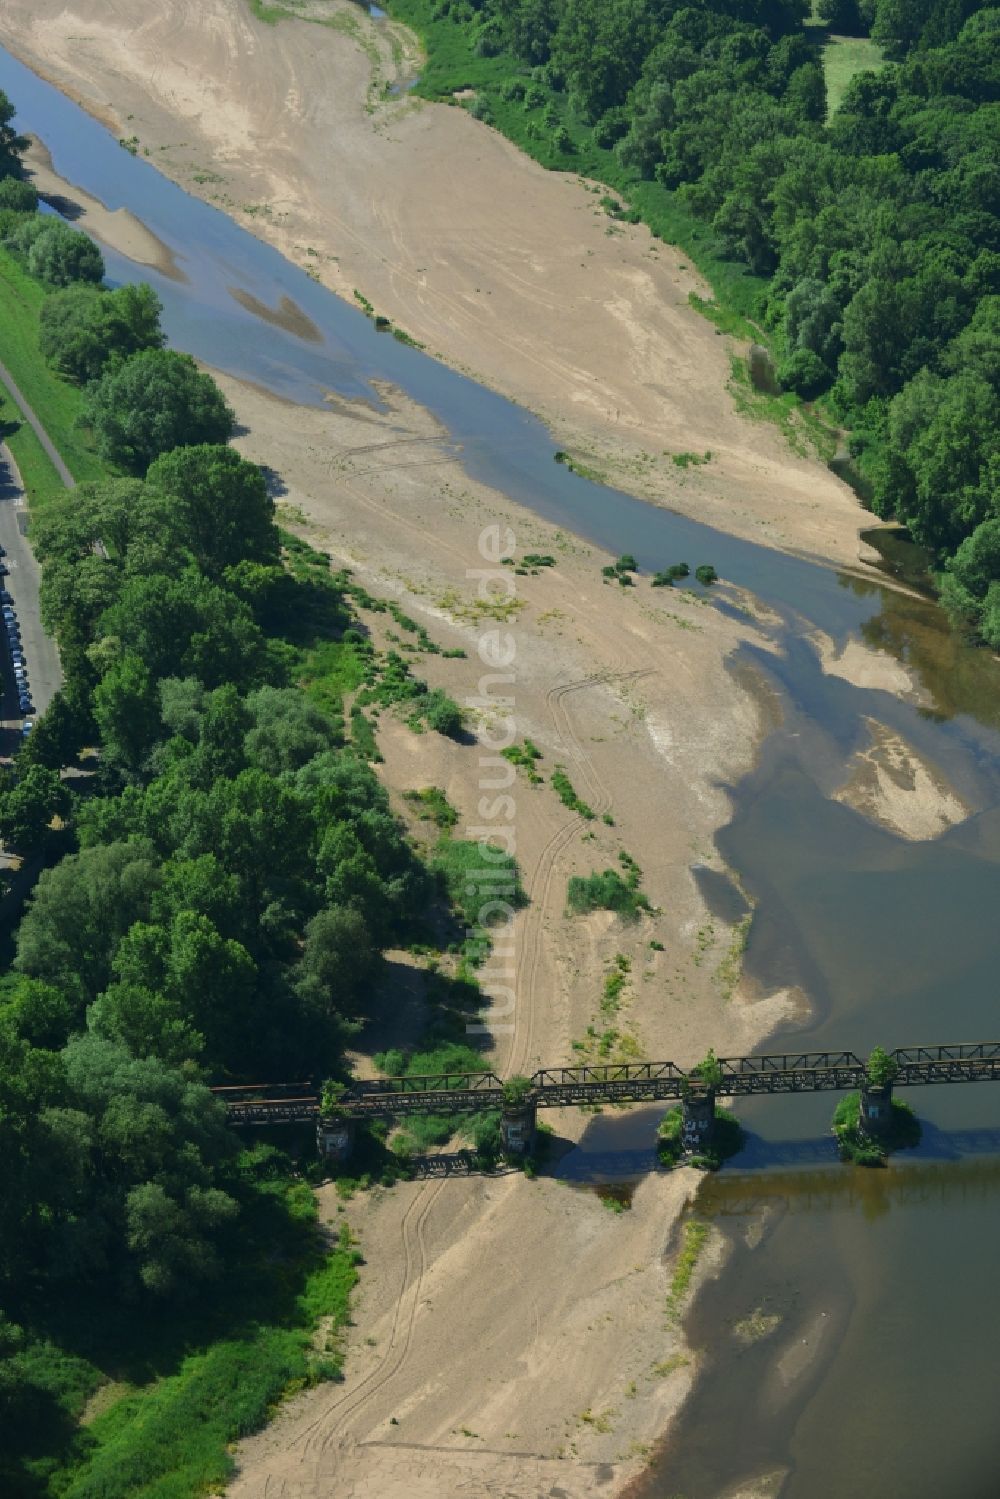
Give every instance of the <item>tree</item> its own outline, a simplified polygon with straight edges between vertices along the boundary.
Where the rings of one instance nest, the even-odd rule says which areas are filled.
[[[136,920],[148,919],[151,898],[161,879],[151,844],[137,839],[84,849],[42,872],[17,934],[16,970],[44,980],[72,995],[78,1003],[88,1002],[106,988],[112,977],[111,960],[122,937]]]
[[[214,578],[228,567],[246,563],[277,564],[281,547],[274,519],[274,507],[261,469],[225,445],[182,446],[159,457],[149,470],[146,481],[150,504],[160,499],[177,543],[190,553],[200,568]]]
[[[57,771],[33,764],[15,783],[11,788],[0,792],[0,836],[5,842],[22,851],[32,849],[38,844],[54,818],[67,815],[70,805],[70,796]]]
[[[781,388],[794,391],[805,399],[812,400],[831,384],[831,373],[821,359],[810,349],[800,348],[778,366],[777,377]]]
[[[62,1239],[66,1252],[83,1262],[100,1258],[127,1291],[146,1290],[159,1297],[182,1298],[219,1272],[216,1240],[238,1211],[236,1202],[222,1188],[223,1173],[235,1150],[222,1108],[204,1087],[157,1057],[134,1058],[125,1047],[94,1034],[73,1037],[64,1052],[68,1097],[77,1118],[83,1120],[84,1151],[89,1175],[87,1213],[64,1227]]]
[[[113,761],[132,771],[141,767],[159,736],[161,724],[157,686],[140,652],[127,650],[103,677],[96,688],[93,697],[93,713],[106,754]]]
[[[857,0],[819,0],[817,10],[819,18],[827,22],[832,33],[856,36],[867,34],[867,27],[860,14]]]
[[[50,295],[43,304],[40,315],[39,347],[45,359],[62,373],[82,384],[98,379],[111,360],[121,359],[141,350],[161,347],[165,338],[158,323],[162,305],[150,286],[129,284],[113,291],[99,291],[96,287],[76,285]]]
[[[22,168],[22,156],[29,143],[26,137],[20,135],[11,124],[16,111],[14,106],[6,94],[0,91],[0,179],[18,175]]]
[[[880,1046],[875,1046],[869,1055],[866,1064],[866,1079],[873,1087],[882,1088],[889,1086],[898,1074],[899,1068],[894,1059]]]
[[[89,236],[58,219],[42,220],[43,229],[33,237],[26,259],[30,274],[54,286],[64,287],[76,282],[100,283],[104,279],[105,267],[100,251]]]
[[[351,1019],[370,1010],[366,1001],[374,972],[377,956],[364,916],[359,911],[341,908],[327,908],[316,915],[307,925],[302,956],[296,970],[294,983],[299,994],[326,1018]]]
[[[154,688],[161,677],[194,677],[209,687],[229,684],[254,687],[266,673],[265,641],[244,603],[190,567],[175,578],[162,573],[127,578],[118,597],[99,622],[99,631],[122,656],[132,655]],[[129,726],[122,722],[122,742]]]
[[[232,435],[236,418],[210,375],[199,372],[192,357],[164,349],[149,349],[132,356],[118,367],[107,371],[90,391],[85,416],[92,425],[100,454],[108,461],[132,473],[143,474],[158,456],[174,448],[208,443],[225,443]]]
[[[19,213],[34,213],[38,210],[39,196],[33,183],[11,176],[0,179],[0,210],[7,210]],[[2,153],[2,128],[0,128],[0,153]]]

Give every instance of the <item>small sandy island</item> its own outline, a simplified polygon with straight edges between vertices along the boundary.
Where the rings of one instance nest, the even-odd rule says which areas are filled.
[[[171,279],[181,281],[186,279],[169,247],[154,234],[129,210],[122,208],[111,210],[97,198],[67,181],[54,170],[49,151],[39,139],[30,137],[30,146],[24,157],[30,177],[43,200],[79,229],[84,230],[100,242],[138,264],[155,269]]]

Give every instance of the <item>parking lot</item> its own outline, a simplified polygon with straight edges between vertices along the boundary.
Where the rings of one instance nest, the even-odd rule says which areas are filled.
[[[4,742],[0,747],[8,755],[21,736],[24,720],[42,714],[61,684],[61,669],[55,644],[42,629],[39,605],[40,570],[26,536],[27,512],[24,494],[15,465],[5,444],[0,444],[0,545],[4,549],[0,560],[8,571],[0,580],[10,601],[5,606],[5,624],[0,633],[0,725]],[[25,662],[26,679],[30,692],[31,710],[24,713],[19,701],[18,684],[14,670],[7,610],[11,610],[17,626],[16,642]]]

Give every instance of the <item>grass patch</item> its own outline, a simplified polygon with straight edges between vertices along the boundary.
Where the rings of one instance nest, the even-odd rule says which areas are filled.
[[[880,70],[884,64],[883,48],[869,38],[861,38],[826,35],[821,56],[827,91],[828,116],[833,114],[839,107],[850,82],[859,72]]]
[[[604,979],[601,1002],[601,1012],[606,1015],[616,1014],[619,1009],[631,969],[631,961],[626,955],[617,953],[614,966]]]
[[[526,738],[521,745],[514,744],[507,747],[501,751],[504,758],[517,767],[524,770],[530,783],[535,784],[541,784],[543,779],[535,767],[535,763],[542,758],[542,753],[530,739]]]
[[[367,667],[367,655],[355,639],[345,641],[322,640],[304,652],[298,676],[299,683],[310,699],[337,721],[343,717],[343,697],[361,686],[365,679]]]
[[[420,820],[431,820],[442,832],[453,828],[459,820],[459,813],[449,802],[443,790],[437,787],[431,787],[420,790],[412,790],[404,793],[404,800],[412,806]]]
[[[607,869],[585,877],[574,876],[568,881],[567,902],[570,911],[574,914],[584,914],[600,909],[612,910],[626,922],[637,921],[642,912],[650,910],[648,898],[638,888],[633,886],[614,869]]]
[[[463,839],[452,839],[446,836],[440,841],[430,866],[439,877],[451,904],[468,933],[484,933],[505,921],[503,904],[517,911],[528,904],[516,859],[492,844],[485,855],[480,842]]]
[[[562,803],[568,808],[586,820],[594,820],[595,814],[591,807],[578,796],[562,767],[556,767],[551,776],[551,783]]]
[[[87,446],[78,424],[85,403],[82,390],[55,374],[45,362],[38,348],[39,312],[47,294],[46,288],[29,276],[7,251],[0,249],[0,319],[3,329],[2,359],[20,389],[77,481],[105,478],[107,471],[100,458]],[[3,415],[7,436],[33,506],[46,504],[66,493],[63,485],[31,429],[23,421],[11,400],[5,400]],[[15,421],[18,429],[10,430]]]
[[[901,1149],[912,1148],[918,1144],[921,1136],[921,1124],[910,1106],[896,1099],[891,1100],[891,1113],[889,1125],[877,1138],[864,1133],[860,1126],[860,1093],[854,1092],[847,1095],[838,1102],[833,1117],[833,1130],[842,1159],[867,1167],[880,1167],[885,1165],[889,1154]]]
[[[673,1271],[666,1302],[666,1308],[669,1316],[674,1320],[678,1316],[681,1305],[689,1288],[693,1274],[709,1236],[709,1224],[699,1220],[690,1220],[684,1224],[681,1247]]]

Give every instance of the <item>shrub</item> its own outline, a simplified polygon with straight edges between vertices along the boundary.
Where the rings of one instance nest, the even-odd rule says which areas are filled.
[[[580,799],[562,768],[558,766],[551,776],[551,783],[563,804],[586,820],[593,820],[595,814],[588,804]]]
[[[37,211],[39,200],[37,191],[33,184],[15,177],[5,177],[0,182],[0,209],[6,209],[21,213],[33,213]]]
[[[695,569],[695,576],[698,582],[705,586],[713,584],[717,580],[718,575],[714,567],[709,564],[702,564]]]
[[[889,1121],[876,1139],[870,1136],[861,1128],[860,1094],[854,1091],[839,1101],[834,1112],[832,1129],[837,1141],[841,1158],[868,1167],[880,1167],[884,1165],[889,1154],[900,1149],[913,1148],[919,1143],[921,1132],[919,1120],[909,1106],[896,1099],[891,1100]]]
[[[457,702],[441,690],[437,689],[426,694],[423,711],[428,724],[432,729],[446,737],[457,739],[463,730],[464,719],[462,711]]]
[[[650,909],[647,897],[625,880],[614,869],[607,869],[602,872],[595,872],[586,877],[574,876],[570,878],[567,890],[567,901],[570,911],[576,914],[583,914],[599,909],[605,909],[613,911],[627,921],[637,920],[641,911]]]
[[[105,273],[103,257],[95,244],[86,234],[72,229],[60,219],[42,221],[41,231],[33,235],[25,257],[30,274],[54,286],[67,286],[75,282],[101,283]]]
[[[820,357],[812,349],[800,348],[780,364],[777,371],[778,382],[783,389],[794,391],[806,400],[814,399],[832,383],[831,373]]]

